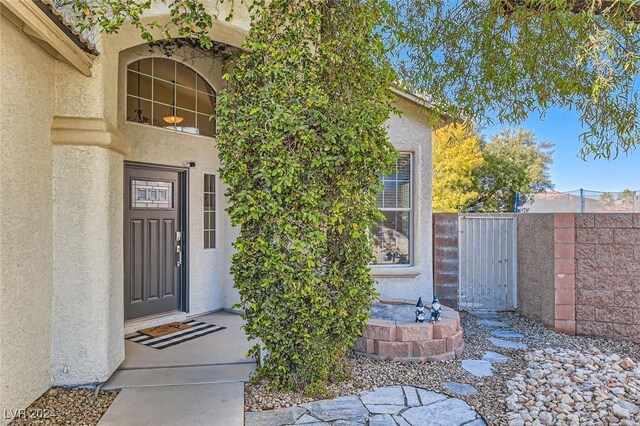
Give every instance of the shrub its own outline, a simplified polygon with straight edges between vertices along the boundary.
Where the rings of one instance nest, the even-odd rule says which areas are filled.
[[[386,135],[384,124],[392,112],[390,87],[394,78],[378,28],[385,12],[384,2],[345,0],[336,1],[274,0],[268,3],[256,2],[252,9],[252,26],[242,52],[232,63],[227,75],[228,88],[219,95],[217,117],[221,177],[226,184],[231,222],[241,230],[234,244],[231,272],[240,295],[247,337],[261,339],[250,351],[256,358],[262,349],[268,354],[259,368],[259,374],[270,378],[274,387],[287,389],[306,388],[309,394],[323,394],[325,381],[345,375],[344,360],[365,322],[376,291],[368,267],[373,255],[368,230],[381,217],[374,198],[380,187],[379,174],[389,172],[396,154]]]

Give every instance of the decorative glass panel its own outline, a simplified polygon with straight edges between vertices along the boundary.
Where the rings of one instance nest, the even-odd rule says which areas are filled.
[[[203,227],[204,249],[216,248],[216,239],[215,235],[216,227],[215,219],[216,209],[216,186],[215,175],[211,174],[204,174],[203,195]]]
[[[411,265],[411,234],[412,206],[412,156],[408,153],[401,153],[390,175],[381,177],[384,187],[377,195],[376,204],[385,216],[384,220],[373,227],[371,231],[374,242],[375,265]]]
[[[151,181],[133,179],[131,182],[131,208],[163,209],[169,209],[173,208],[173,182]]]

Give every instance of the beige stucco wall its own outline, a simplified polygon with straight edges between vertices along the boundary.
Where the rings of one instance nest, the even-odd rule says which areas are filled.
[[[108,189],[122,187],[122,156],[105,148],[85,146],[54,146],[53,190],[55,202],[53,212],[55,234],[54,239],[54,261],[53,340],[52,363],[54,380],[57,385],[75,385],[105,381],[124,359],[123,324],[123,295],[121,283],[123,279],[122,262],[122,195]]]
[[[402,111],[402,116],[392,115],[387,124],[389,137],[395,148],[400,151],[410,152],[414,153],[413,216],[413,257],[414,261],[412,267],[372,267],[372,273],[377,282],[377,288],[383,298],[395,298],[411,300],[416,300],[421,296],[425,299],[430,301],[433,296],[432,241],[432,129],[427,123],[426,109],[406,99],[396,96],[396,107]]]
[[[51,384],[50,366],[52,293],[52,195],[50,182],[52,174],[52,148],[48,137],[55,106],[54,93],[54,76],[55,60],[34,43],[11,22],[2,17],[0,21],[0,89],[0,150],[2,162],[0,169],[0,313],[0,424],[6,424],[5,411],[24,408],[46,390]]]

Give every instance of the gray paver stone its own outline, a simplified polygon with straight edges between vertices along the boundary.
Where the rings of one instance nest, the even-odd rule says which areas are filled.
[[[341,420],[364,423],[369,413],[358,396],[347,396],[338,398],[331,400],[324,400],[303,404],[302,407],[307,409],[312,416],[326,422]]]
[[[302,425],[307,426],[331,426],[331,424],[327,422],[317,421],[309,423],[305,423]],[[283,425],[277,425],[278,426],[285,426]],[[356,424],[359,425],[363,425],[361,424]],[[295,424],[298,425],[298,423]],[[275,425],[273,425],[273,426],[277,426]]]
[[[405,399],[403,390],[401,386],[389,386],[377,388],[373,391],[360,393],[360,398],[365,405],[369,405],[373,404],[378,405],[405,405]]]
[[[395,415],[397,416],[393,416],[393,418],[397,424],[399,426],[412,426],[400,415]]]
[[[306,413],[306,409],[299,407],[290,407],[281,409],[257,412],[247,412],[245,415],[245,426],[269,426],[289,424],[294,424],[299,417]]]
[[[497,338],[488,338],[489,341],[496,346],[507,349],[526,349],[527,345],[522,343],[514,342]]]
[[[417,390],[413,387],[409,386],[403,386],[404,394],[405,392],[406,401],[406,405],[409,407],[413,407],[421,405],[417,394]]]
[[[369,422],[369,426],[397,426],[391,415],[385,414],[383,415],[377,415],[370,417]]]
[[[459,399],[449,398],[427,406],[410,408],[401,415],[413,426],[421,426],[425,425],[434,426],[458,426],[476,419],[477,417],[476,412],[466,403]]]
[[[485,360],[494,363],[503,363],[507,362],[512,359],[511,358],[505,355],[498,353],[490,351],[485,351],[483,355],[483,360]]]
[[[456,394],[461,395],[472,395],[477,393],[477,389],[471,385],[467,384],[460,383],[454,382],[447,382],[443,384],[448,390]]]
[[[488,327],[499,328],[511,328],[511,325],[507,323],[493,320],[479,320],[476,322],[480,325]]]
[[[494,330],[493,329],[492,334],[493,335],[500,338],[513,338],[517,339],[524,338],[524,335],[515,331],[511,330]]]
[[[298,419],[295,423],[296,425],[300,424],[304,424],[306,425],[316,423],[322,423],[320,420],[307,414],[304,414],[303,416]]]
[[[494,376],[493,375],[491,362],[483,360],[462,360],[462,368],[476,377]]]
[[[333,426],[365,426],[365,420],[362,422],[357,422],[341,420],[339,420],[335,422],[334,421]]]
[[[417,391],[421,401],[421,405],[428,405],[448,398],[447,396],[440,393],[430,391],[418,388]]]
[[[366,405],[366,408],[373,414],[398,414],[407,407],[404,405]]]

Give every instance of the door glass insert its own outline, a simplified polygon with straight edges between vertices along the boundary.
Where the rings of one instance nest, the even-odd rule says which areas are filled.
[[[151,181],[131,179],[131,208],[173,209],[173,182],[155,181]]]

